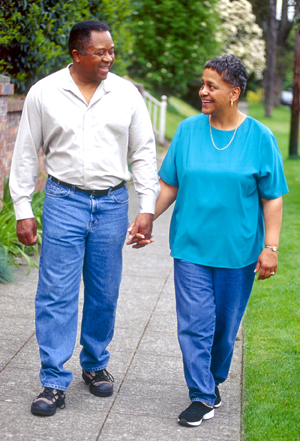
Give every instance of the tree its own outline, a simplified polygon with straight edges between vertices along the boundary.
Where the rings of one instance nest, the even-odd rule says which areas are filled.
[[[293,92],[293,98],[291,110],[291,125],[289,147],[289,157],[298,157],[298,149],[299,129],[300,107],[300,5],[298,0],[297,8],[296,23],[295,48],[294,69]]]
[[[292,66],[293,52],[293,47],[288,45],[288,38],[291,30],[293,26],[293,20],[289,20],[289,6],[294,6],[290,3],[295,3],[288,0],[282,0],[281,18],[277,26],[277,44],[276,61],[276,65],[274,81],[274,106],[277,107],[279,106],[280,102],[282,87],[284,80],[286,70]]]
[[[252,11],[252,7],[250,2],[246,0],[221,0],[217,3],[216,7],[221,23],[216,35],[219,42],[222,43],[222,52],[233,54],[242,60],[247,70],[249,75],[253,75],[256,79],[262,79],[266,61],[265,56],[265,42],[263,39],[263,31],[256,23],[256,18]]]
[[[0,72],[10,76],[15,85],[17,93],[25,93],[31,85],[41,78],[67,65],[71,60],[67,48],[67,40],[70,29],[76,22],[87,19],[100,18],[111,26],[112,35],[115,31],[115,43],[118,50],[118,56],[115,63],[115,70],[121,74],[125,74],[128,61],[128,53],[132,46],[132,40],[128,27],[131,15],[130,0],[117,0],[113,2],[106,0],[78,0],[74,2],[69,0],[65,1],[47,0],[28,1],[0,0]]]
[[[274,101],[274,80],[275,76],[276,56],[277,31],[276,26],[276,0],[270,0],[270,10],[268,28],[268,39],[267,62],[267,67],[265,75],[265,117],[272,117],[272,112]]]
[[[136,39],[132,55],[132,61],[129,71],[132,76],[137,77],[150,83],[160,92],[167,94],[173,93],[182,94],[187,90],[187,86],[195,81],[199,83],[204,63],[215,54],[216,43],[214,38],[216,21],[214,10],[216,0],[205,1],[171,0],[140,0],[135,2],[135,9],[133,18],[134,24],[133,30]]]

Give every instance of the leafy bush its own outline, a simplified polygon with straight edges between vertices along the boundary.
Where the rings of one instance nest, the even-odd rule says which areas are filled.
[[[4,250],[1,246],[0,249],[0,283],[10,283],[14,281],[14,278],[12,270],[12,265],[10,264],[8,256],[5,254]]]
[[[217,49],[217,44],[214,37],[217,18],[214,8],[217,0],[204,1],[164,0],[142,0],[134,3],[135,9],[132,19],[134,24],[132,30],[136,39],[132,53],[132,61],[129,71],[130,75],[146,80],[158,91],[168,95],[172,94],[183,95],[187,90],[187,85],[196,82],[200,84],[202,71],[204,63],[213,56]]]
[[[128,54],[132,46],[132,39],[129,28],[132,11],[130,4],[131,0],[116,0],[112,2],[108,0],[79,0],[75,1],[31,0],[6,0],[6,6],[0,8],[0,43],[1,47],[0,72],[11,77],[13,83],[15,83],[17,93],[26,93],[31,85],[40,79],[64,67],[71,62],[67,47],[68,38],[71,27],[79,21],[91,19],[99,19],[110,25],[118,55],[114,64],[114,70],[120,75],[125,75],[128,62]]]
[[[246,101],[249,103],[259,103],[263,101],[264,97],[264,92],[262,88],[261,88],[256,91],[256,92],[249,90],[247,93],[246,97]]]
[[[38,251],[38,247],[41,243],[42,239],[42,214],[44,198],[44,192],[41,191],[33,194],[32,199],[32,207],[38,226],[37,232],[38,238],[38,243],[33,247],[27,247],[21,244],[18,240],[16,232],[16,223],[13,204],[9,190],[8,179],[6,179],[4,185],[4,192],[3,199],[0,199],[3,205],[0,211],[0,248],[11,264],[12,263],[18,267],[18,258],[23,257],[29,266],[29,271],[32,266],[38,267],[32,258],[33,254],[37,255]]]

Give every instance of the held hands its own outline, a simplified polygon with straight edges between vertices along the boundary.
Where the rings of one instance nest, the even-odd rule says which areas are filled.
[[[129,226],[128,230],[129,234],[128,239],[129,239],[126,245],[130,245],[133,244],[132,248],[141,248],[155,241],[152,237],[151,233],[152,231],[153,215],[148,213],[143,213],[138,215],[135,221]]]
[[[259,272],[258,279],[259,280],[263,280],[268,278],[276,274],[277,269],[278,265],[278,253],[271,250],[265,248],[261,253],[259,256],[257,264],[254,272],[256,273]]]
[[[35,218],[30,218],[26,219],[18,220],[17,223],[16,231],[17,235],[19,241],[26,246],[34,246],[37,242],[38,237],[37,236],[36,231],[37,233],[37,224]]]

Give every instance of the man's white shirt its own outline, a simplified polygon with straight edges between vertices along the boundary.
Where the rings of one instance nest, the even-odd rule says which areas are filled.
[[[129,181],[133,178],[135,188],[138,194],[141,213],[154,213],[159,187],[157,175],[155,142],[150,117],[142,97],[136,87],[128,81],[110,72],[105,80],[101,82],[88,105],[71,76],[69,66],[35,83],[26,98],[15,146],[10,175],[10,189],[14,204],[17,220],[33,217],[31,206],[31,195],[34,190],[39,164],[38,153],[41,146],[45,155],[45,168],[48,174],[60,180],[84,189],[99,190],[117,186],[122,180]],[[132,177],[128,167],[128,161],[131,165]]]

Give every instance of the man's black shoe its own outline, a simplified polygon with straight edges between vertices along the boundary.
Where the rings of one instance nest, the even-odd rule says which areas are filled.
[[[47,416],[51,416],[55,414],[57,406],[62,410],[65,406],[65,393],[66,392],[47,387],[44,387],[42,391],[35,399],[32,403],[31,407],[31,411],[34,415]]]
[[[179,415],[178,420],[179,424],[186,426],[199,426],[204,418],[204,420],[210,419],[214,417],[214,409],[207,406],[201,402],[197,401],[193,401],[188,408]]]
[[[101,370],[92,372],[87,371],[83,369],[82,373],[82,377],[88,386],[89,384],[89,389],[91,393],[97,396],[103,397],[107,397],[113,395],[113,385],[114,379],[112,375],[108,373],[106,369]]]
[[[215,388],[215,393],[217,397],[214,404],[214,408],[217,408],[221,406],[222,402],[219,390],[217,386]]]

